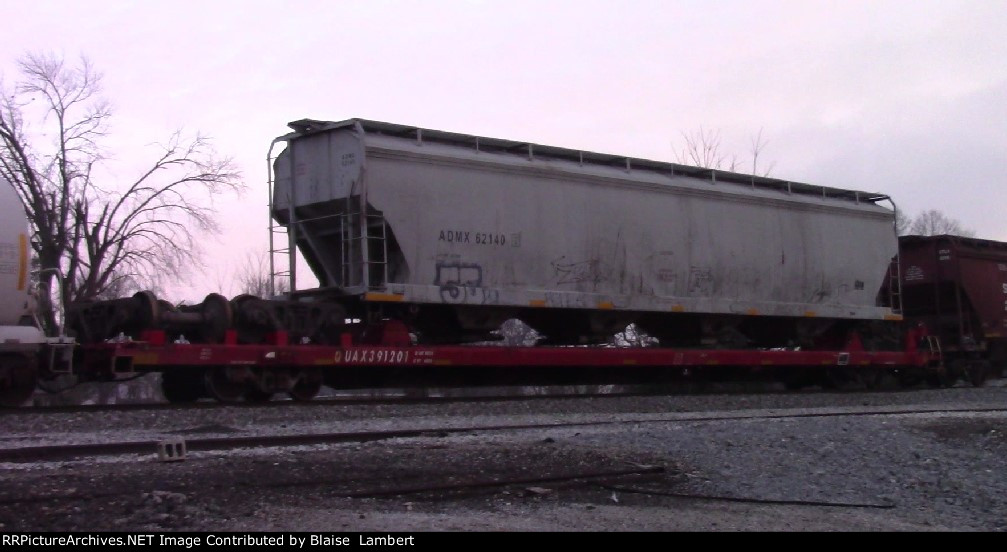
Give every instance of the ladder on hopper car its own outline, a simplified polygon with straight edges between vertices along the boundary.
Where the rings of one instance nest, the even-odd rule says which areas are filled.
[[[885,196],[881,199],[890,203],[892,210],[892,230],[895,238],[896,248],[895,256],[889,264],[886,284],[889,306],[894,314],[902,315],[903,309],[901,287],[901,252],[899,246],[899,232],[898,228],[899,214],[900,213],[898,207],[890,197]]]
[[[288,281],[290,291],[296,291],[295,273],[296,269],[293,246],[289,232],[286,226],[276,223],[273,219],[274,197],[274,182],[273,165],[276,158],[273,154],[273,148],[282,140],[276,139],[271,143],[267,156],[268,228],[268,259],[269,265],[268,296],[272,297],[278,294],[278,282]],[[277,262],[277,255],[288,260],[286,270],[280,268],[281,264]],[[277,243],[286,244],[286,247],[279,247]]]
[[[900,257],[897,254],[895,258],[889,265],[887,277],[887,285],[889,305],[892,311],[897,314],[902,314],[901,271],[900,269],[901,263]]]
[[[328,284],[337,286],[347,293],[355,294],[384,287],[388,280],[388,264],[387,225],[382,214],[368,209],[365,194],[351,195],[343,200],[342,212],[329,213],[307,218],[299,218],[294,207],[296,201],[292,196],[286,199],[289,206],[286,224],[275,223],[272,217],[274,209],[274,184],[273,164],[275,160],[271,146],[267,159],[267,188],[269,196],[269,295],[274,296],[280,291],[277,286],[285,280],[289,283],[289,292],[297,292],[296,275],[296,247],[298,238],[308,229],[306,225],[329,224],[338,232],[339,251],[337,257],[338,267],[330,267],[335,273],[329,272],[329,277],[339,279]]]
[[[341,245],[340,267],[341,287],[348,291],[382,288],[388,282],[388,263],[387,226],[382,214],[368,213],[363,199],[359,196],[355,202],[352,198],[348,204],[356,204],[353,210],[337,216]]]

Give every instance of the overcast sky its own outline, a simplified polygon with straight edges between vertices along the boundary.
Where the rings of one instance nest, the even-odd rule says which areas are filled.
[[[286,122],[302,118],[337,120],[355,117],[673,162],[682,132],[704,127],[721,131],[725,149],[746,157],[750,139],[761,130],[768,143],[760,159],[775,162],[772,176],[796,181],[887,193],[909,214],[936,207],[986,238],[1007,241],[1007,1],[872,2],[652,1],[296,1],[1,1],[0,66],[5,82],[15,81],[14,60],[25,51],[50,51],[72,57],[85,54],[104,75],[104,93],[115,107],[112,142],[122,174],[149,164],[140,146],[163,139],[178,127],[211,135],[218,150],[235,158],[245,176],[248,192],[221,205],[222,236],[207,238],[208,270],[178,293],[193,298],[217,288],[244,256],[266,250],[266,153],[271,139],[287,132]]]

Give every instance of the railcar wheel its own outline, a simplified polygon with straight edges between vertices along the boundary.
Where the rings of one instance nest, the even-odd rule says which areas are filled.
[[[821,382],[822,378],[822,374],[815,375],[808,369],[799,369],[782,374],[781,380],[785,388],[790,391],[798,391]]]
[[[984,385],[988,377],[990,370],[990,364],[986,361],[972,361],[965,369],[966,376],[971,384],[975,387],[980,387]]]
[[[917,369],[907,369],[905,370],[900,370],[896,376],[900,387],[906,389],[917,387],[924,379]]]
[[[133,326],[131,330],[138,335],[141,330],[153,329],[157,327],[161,311],[161,304],[153,292],[147,291],[141,291],[133,294],[133,310],[130,316],[134,322]]]
[[[264,391],[254,384],[251,384],[244,387],[243,392],[243,396],[247,402],[256,403],[260,403],[269,402],[275,393]]]
[[[33,358],[26,355],[10,355],[0,356],[0,407],[15,407],[20,406],[30,399],[35,390],[37,379],[37,372]]]
[[[925,380],[928,386],[932,388],[949,388],[954,386],[958,378],[957,374],[952,370],[945,368],[944,370],[938,373],[926,376]]]
[[[231,303],[224,296],[212,293],[206,296],[201,306],[203,321],[200,330],[204,343],[223,343],[226,332],[232,326],[234,317]]]
[[[823,389],[828,390],[846,390],[850,385],[859,381],[861,375],[846,367],[831,367],[824,370],[820,384]]]
[[[226,367],[212,367],[206,371],[204,378],[204,382],[206,390],[210,397],[224,403],[232,403],[240,401],[243,398],[246,386],[245,382],[231,380],[228,376]]]
[[[324,379],[321,370],[306,370],[301,372],[300,376],[294,385],[288,392],[291,398],[297,401],[310,401],[320,392]]]
[[[205,395],[204,383],[198,372],[175,370],[163,372],[161,376],[161,389],[165,398],[169,403],[176,404],[180,404],[196,402],[200,398]]]
[[[238,340],[242,343],[264,343],[269,335],[284,328],[274,309],[281,308],[283,303],[264,300],[256,296],[248,294],[241,294],[231,300],[231,304],[234,318],[234,326],[238,334]]]
[[[320,305],[320,311],[314,323],[314,327],[310,337],[316,343],[321,344],[334,345],[339,343],[346,324],[346,309],[341,305],[336,303],[330,304],[329,303]]]
[[[863,368],[857,372],[857,380],[866,390],[876,390],[880,388],[882,383],[885,378],[885,373],[881,370],[870,368]]]

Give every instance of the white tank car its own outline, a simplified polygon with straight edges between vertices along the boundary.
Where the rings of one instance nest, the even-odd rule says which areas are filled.
[[[19,321],[26,313],[29,297],[29,235],[28,223],[20,200],[12,187],[6,180],[0,179],[0,326],[18,325]]]
[[[635,321],[657,334],[705,333],[757,319],[760,328],[784,320],[800,319],[861,321],[899,318],[877,297],[897,247],[892,210],[877,204],[889,198],[881,194],[823,187],[647,160],[354,119],[340,122],[306,120],[290,123],[295,132],[278,139],[287,145],[274,162],[273,218],[290,229],[289,239],[299,248],[323,287],[364,301],[409,304],[413,313],[448,304],[453,315],[427,318],[428,329],[449,325],[460,331],[490,327],[508,317],[518,316],[548,334],[603,334]]]
[[[29,231],[27,219],[19,198],[7,180],[0,179],[0,406],[16,406],[25,402],[34,393],[41,354],[50,345],[43,332],[32,324],[34,318],[30,309],[32,305],[29,289]]]

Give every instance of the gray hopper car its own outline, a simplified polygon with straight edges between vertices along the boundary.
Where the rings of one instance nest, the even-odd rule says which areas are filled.
[[[481,339],[507,319],[520,318],[556,343],[598,342],[633,323],[668,344],[782,346],[809,342],[838,328],[900,318],[879,293],[897,249],[893,210],[879,205],[887,196],[659,162],[356,119],[337,122],[302,120],[289,124],[295,131],[274,141],[287,145],[273,161],[271,217],[288,233],[290,249],[299,248],[321,285],[309,295],[342,302],[351,317],[381,316],[405,319],[426,342],[451,342]]]

